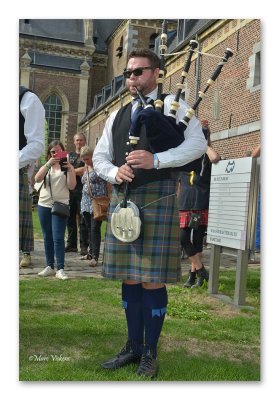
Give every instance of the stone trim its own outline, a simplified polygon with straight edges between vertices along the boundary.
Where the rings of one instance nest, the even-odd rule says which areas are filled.
[[[224,130],[217,132],[211,133],[210,137],[212,142],[224,139],[227,139],[236,136],[238,136],[258,131],[262,130],[261,129],[261,120],[253,122],[246,124],[244,124],[234,128]]]

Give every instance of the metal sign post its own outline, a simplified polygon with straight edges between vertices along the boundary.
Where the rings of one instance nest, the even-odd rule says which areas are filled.
[[[208,289],[210,294],[218,294],[220,259],[221,253],[226,253],[237,256],[234,302],[235,305],[241,305],[245,304],[249,245],[254,234],[252,230],[255,226],[257,191],[255,187],[259,184],[256,180],[256,159],[248,157],[246,158],[224,160],[212,165],[209,207],[209,214],[207,234],[207,242],[211,244],[210,275]]]

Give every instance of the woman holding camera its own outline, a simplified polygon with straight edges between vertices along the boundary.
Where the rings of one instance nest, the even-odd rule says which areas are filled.
[[[68,278],[64,271],[65,248],[64,239],[67,221],[67,217],[64,217],[52,214],[52,207],[54,201],[69,205],[69,190],[75,189],[76,183],[76,176],[73,166],[69,163],[67,158],[61,158],[66,154],[58,154],[64,150],[64,146],[59,140],[53,140],[48,147],[46,158],[47,158],[47,163],[41,167],[35,176],[35,183],[42,183],[40,189],[38,205],[38,214],[41,226],[43,232],[46,262],[47,266],[42,271],[37,274],[42,277],[54,275],[59,279],[64,280]],[[55,257],[56,259],[57,271],[55,275],[54,262]]]

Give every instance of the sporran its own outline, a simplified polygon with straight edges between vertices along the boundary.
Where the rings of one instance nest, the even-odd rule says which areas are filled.
[[[141,233],[142,223],[140,217],[140,213],[138,207],[132,201],[127,201],[127,207],[122,207],[121,204],[123,203],[119,203],[114,210],[111,217],[111,229],[114,236],[119,240],[123,242],[132,242],[138,239]]]

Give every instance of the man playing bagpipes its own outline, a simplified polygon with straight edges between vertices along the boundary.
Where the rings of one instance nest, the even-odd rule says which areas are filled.
[[[137,374],[149,377],[155,377],[158,369],[157,356],[157,346],[166,313],[168,301],[166,283],[175,283],[181,280],[179,225],[176,196],[178,175],[176,168],[198,159],[206,152],[207,146],[200,123],[195,117],[191,118],[180,145],[175,144],[165,149],[165,132],[164,126],[169,124],[168,115],[174,95],[165,95],[162,115],[157,119],[158,112],[152,109],[145,123],[141,120],[136,129],[137,138],[131,132],[131,122],[141,106],[137,93],[144,97],[145,106],[157,99],[157,82],[160,72],[160,58],[150,50],[138,49],[130,53],[124,75],[132,100],[129,104],[112,113],[107,121],[102,135],[96,147],[93,157],[94,168],[98,175],[113,184],[113,190],[108,219],[104,250],[103,277],[122,280],[122,303],[126,316],[128,331],[128,339],[122,350],[114,357],[101,365],[106,369],[115,369],[131,363],[139,363]],[[188,105],[182,100],[176,116],[176,121],[182,120]],[[150,122],[155,126],[156,132],[148,132]],[[133,225],[133,211],[138,224]],[[125,217],[124,210],[130,211]],[[131,136],[133,140],[128,141]]]

